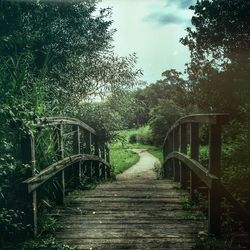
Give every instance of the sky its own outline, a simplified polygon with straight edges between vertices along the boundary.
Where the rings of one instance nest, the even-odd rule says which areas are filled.
[[[114,36],[114,42],[113,42],[115,53],[121,56],[126,56],[135,52],[138,58],[137,66],[143,70],[144,75],[142,80],[152,83],[161,78],[161,73],[168,69],[175,69],[182,72],[184,71],[184,65],[190,60],[188,48],[179,43],[180,38],[185,36],[186,33],[185,28],[191,26],[192,11],[187,8],[195,1],[193,0],[104,0],[98,5],[102,8],[111,7],[112,9],[113,28],[117,30]]]

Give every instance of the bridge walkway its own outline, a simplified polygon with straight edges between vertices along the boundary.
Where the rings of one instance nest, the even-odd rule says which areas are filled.
[[[141,157],[139,162],[130,169],[117,177],[116,181],[106,183],[99,185],[94,189],[86,191],[78,191],[70,196],[70,201],[66,206],[58,208],[54,215],[59,221],[61,226],[59,231],[56,234],[56,238],[79,249],[97,250],[141,249],[139,250],[152,249],[191,249],[199,232],[204,224],[204,220],[201,214],[197,211],[185,211],[186,199],[187,193],[179,188],[177,184],[170,180],[158,180],[153,170],[154,164],[157,160],[152,155],[143,150],[138,152]]]

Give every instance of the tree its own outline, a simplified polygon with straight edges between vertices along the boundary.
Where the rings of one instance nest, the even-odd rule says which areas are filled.
[[[197,1],[196,5],[190,7],[194,11],[194,15],[192,18],[192,23],[195,29],[187,28],[188,34],[186,37],[181,40],[183,44],[189,46],[192,59],[196,58],[200,61],[210,58],[213,62],[215,58],[221,62],[247,62],[249,57],[250,49],[250,32],[249,28],[250,26],[250,0],[240,0],[236,1],[232,0],[205,0],[201,1]]]
[[[248,112],[250,103],[249,98],[245,97],[250,95],[249,77],[250,61],[250,31],[249,27],[250,21],[250,1],[240,0],[241,1],[223,0],[206,0],[198,2],[190,8],[194,10],[194,15],[192,19],[193,28],[187,28],[188,34],[185,38],[181,39],[181,42],[189,47],[191,54],[191,63],[188,64],[187,71],[191,84],[192,94],[200,107],[206,111],[213,111],[228,112],[237,117],[244,111]]]
[[[137,84],[137,77],[141,74],[140,70],[135,69],[136,56],[120,57],[114,55],[111,43],[114,30],[111,29],[110,9],[96,10],[96,0],[72,1],[8,1],[0,0],[0,127],[0,152],[1,156],[0,163],[0,226],[1,230],[0,244],[5,245],[5,240],[13,238],[23,240],[27,232],[23,218],[25,213],[17,211],[27,209],[26,203],[20,202],[21,182],[31,174],[31,166],[21,164],[19,147],[21,135],[35,131],[32,124],[37,117],[49,115],[59,115],[64,114],[79,115],[84,102],[94,96],[118,91],[128,88]],[[90,121],[91,125],[99,131],[103,132],[104,139],[110,138],[108,131],[121,117],[109,113],[109,109],[96,104],[92,110],[88,107],[88,111],[93,111]],[[82,113],[81,119],[88,118],[91,113]],[[114,123],[103,122],[104,116]],[[99,125],[94,121],[100,120]]]

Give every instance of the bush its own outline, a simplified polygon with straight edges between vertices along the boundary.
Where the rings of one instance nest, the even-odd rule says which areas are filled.
[[[158,146],[162,144],[166,135],[167,132],[174,123],[175,121],[181,117],[183,113],[182,109],[173,102],[174,101],[168,100],[162,100],[158,105],[151,110],[150,115],[150,126],[152,129],[152,136],[154,144]]]
[[[139,133],[137,136],[137,142],[142,144],[145,145],[152,145],[153,143],[151,131],[147,131],[144,133]]]
[[[129,137],[129,142],[130,144],[134,144],[137,143],[137,135],[135,134],[131,134]]]
[[[4,246],[6,241],[12,241],[14,236],[16,241],[23,240],[23,238],[31,228],[31,226],[23,223],[25,215],[25,213],[21,211],[17,210],[3,208],[1,209],[0,210],[0,248]]]

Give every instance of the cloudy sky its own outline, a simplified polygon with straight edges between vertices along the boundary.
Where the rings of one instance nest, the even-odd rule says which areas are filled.
[[[188,49],[179,43],[179,39],[186,35],[185,28],[191,25],[190,20],[193,12],[187,8],[195,1],[193,0],[104,0],[98,5],[101,7],[111,7],[113,14],[112,19],[114,20],[113,27],[117,29],[114,39],[115,52],[122,57],[134,52],[138,55],[138,65],[144,72],[143,80],[151,83],[161,78],[161,74],[164,70],[174,68],[180,71],[184,71],[184,64],[189,61],[189,54]]]

